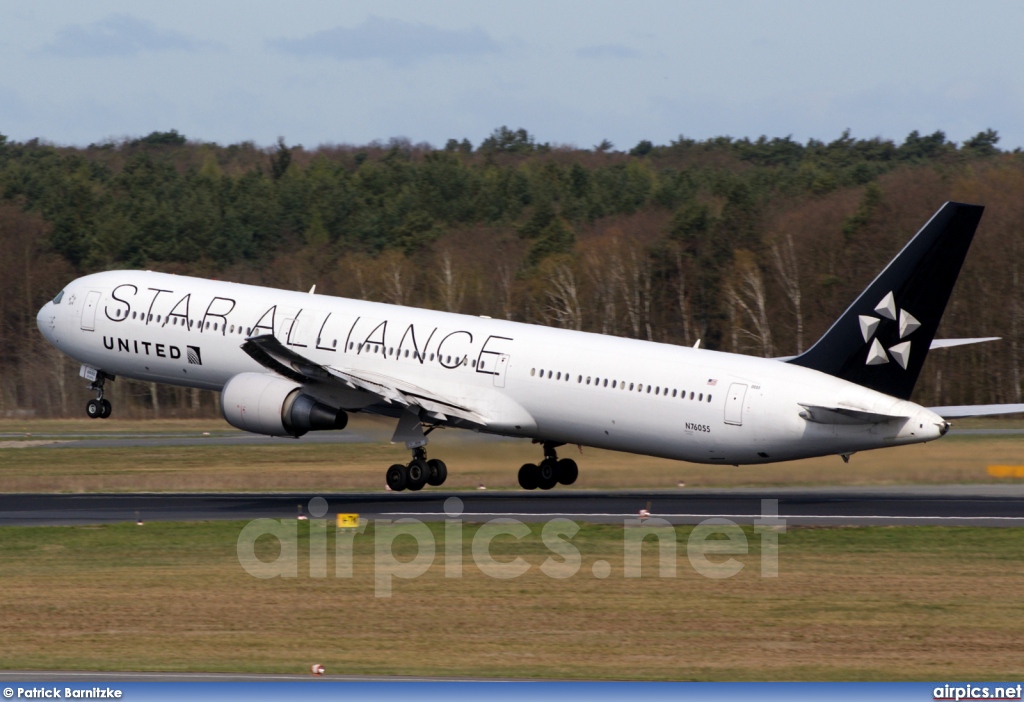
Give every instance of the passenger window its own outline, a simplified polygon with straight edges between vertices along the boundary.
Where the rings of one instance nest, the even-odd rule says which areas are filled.
[[[578,383],[582,383],[583,378],[582,377],[580,374],[578,377]]]
[[[336,339],[332,341],[332,348],[336,348],[337,346],[337,341]]]
[[[603,380],[603,387],[608,387],[608,382],[607,378]]]
[[[591,383],[591,377],[588,376],[586,381],[587,385],[590,385]]]
[[[677,395],[677,391],[678,390],[674,389],[672,391],[672,396],[674,399]]]
[[[699,401],[703,401],[703,394],[702,392],[699,396]]]
[[[612,383],[612,389],[615,389],[617,385],[617,384],[615,380],[613,380]]]
[[[215,332],[216,331],[218,330],[218,323],[214,323],[213,327]],[[159,322],[159,317],[158,320]]]
[[[692,391],[691,390],[689,399],[692,400],[694,399],[694,392]]]
[[[709,393],[707,400],[708,403],[710,403],[712,399],[712,395],[710,394]]]
[[[631,383],[629,385],[629,389],[631,392],[634,388],[634,385],[635,384]]]
[[[560,372],[558,372],[556,378],[556,380],[561,380],[562,378],[562,373]]]

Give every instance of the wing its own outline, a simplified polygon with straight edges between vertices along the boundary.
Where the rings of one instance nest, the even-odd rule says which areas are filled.
[[[800,416],[807,421],[824,424],[876,424],[896,420],[904,420],[909,417],[902,415],[889,415],[842,407],[826,407],[800,403],[800,406],[804,407],[804,411],[800,412]]]
[[[443,421],[454,418],[487,427],[488,421],[484,415],[474,409],[441,394],[384,374],[320,365],[286,347],[276,337],[268,334],[247,339],[241,348],[256,361],[269,370],[300,383],[319,382],[329,384],[340,384],[352,389],[359,389],[377,396],[385,403],[420,409],[432,420]]]
[[[955,418],[989,416],[1007,414],[1024,413],[1024,404],[1020,403],[1013,404],[999,404],[931,407],[927,408],[946,419]]]

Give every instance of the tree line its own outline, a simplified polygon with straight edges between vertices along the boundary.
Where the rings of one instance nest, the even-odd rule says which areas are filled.
[[[661,146],[646,140],[622,151],[606,140],[590,149],[537,142],[525,129],[499,128],[480,143],[451,138],[442,149],[398,139],[361,146],[327,145],[309,149],[280,140],[269,149],[247,142],[225,146],[188,139],[174,130],[80,148],[0,138],[0,322],[0,415],[78,416],[86,396],[75,365],[50,348],[34,328],[37,309],[75,276],[106,269],[141,268],[304,290],[316,283],[318,292],[532,322],[603,333],[769,356],[792,355],[808,347],[944,200],[984,203],[988,208],[942,326],[942,336],[1003,336],[1003,342],[932,353],[914,398],[928,404],[1021,401],[1020,231],[1024,220],[1024,154],[1000,150],[994,129],[956,145],[942,133],[910,133],[902,143],[842,135],[829,142],[787,138],[676,140]],[[112,395],[121,416],[205,416],[217,411],[213,394],[118,381]]]

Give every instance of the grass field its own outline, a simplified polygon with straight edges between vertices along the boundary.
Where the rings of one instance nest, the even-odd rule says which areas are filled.
[[[383,490],[383,473],[390,463],[408,461],[407,450],[387,443],[393,428],[389,422],[356,418],[355,429],[375,440],[367,443],[310,444],[301,440],[269,439],[260,446],[207,446],[131,448],[68,448],[39,446],[36,442],[56,441],[53,434],[202,436],[203,431],[218,435],[237,433],[222,422],[107,422],[97,434],[97,423],[88,420],[49,422],[0,422],[0,492],[185,491],[308,491]],[[687,487],[926,484],[1006,482],[989,476],[986,470],[990,464],[1024,465],[1024,428],[1021,435],[952,435],[928,444],[855,454],[848,465],[836,456],[762,466],[707,466],[592,449],[560,448],[561,455],[574,457],[580,464],[580,478],[572,488],[676,488],[681,481]],[[457,431],[439,431],[431,435],[430,455],[444,459],[450,469],[446,489],[517,488],[516,477],[519,465],[539,460],[541,449],[525,440],[500,440]],[[973,423],[974,427],[1021,428],[1021,421]]]
[[[1020,679],[1024,674],[1019,644],[1024,605],[1019,589],[1024,569],[1021,529],[905,528],[791,529],[780,537],[779,577],[760,578],[759,537],[748,529],[749,555],[737,557],[745,568],[732,578],[714,580],[698,575],[684,556],[689,527],[679,527],[678,577],[658,578],[655,545],[645,545],[643,578],[623,578],[623,527],[585,525],[571,541],[581,551],[583,568],[574,577],[553,580],[538,569],[550,553],[538,539],[539,524],[520,543],[501,536],[491,550],[503,562],[519,555],[532,565],[526,576],[503,580],[484,576],[469,557],[475,525],[463,527],[464,576],[445,579],[441,525],[432,525],[439,544],[432,567],[420,578],[395,581],[391,599],[374,597],[374,527],[356,538],[352,579],[335,578],[332,554],[325,579],[308,578],[308,525],[299,525],[299,578],[256,579],[243,571],[235,554],[241,523],[153,524],[134,526],[4,528],[0,551],[0,668],[300,672],[319,661],[329,673],[620,679],[737,680],[859,680]],[[403,561],[415,555],[410,537],[399,537],[394,550]],[[598,558],[611,564],[611,576],[598,580],[591,569]],[[258,541],[263,557],[272,560],[277,546]]]

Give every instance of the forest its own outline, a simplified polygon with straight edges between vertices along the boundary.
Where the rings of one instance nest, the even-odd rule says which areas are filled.
[[[608,141],[588,148],[538,142],[527,130],[500,127],[479,144],[452,138],[442,148],[398,138],[362,146],[240,143],[226,146],[190,139],[174,130],[77,147],[0,139],[0,417],[82,417],[87,394],[76,364],[48,345],[34,326],[37,309],[78,275],[107,269],[139,268],[300,290],[438,309],[650,340],[772,357],[797,354],[814,342],[944,201],[957,200],[986,205],[985,215],[939,331],[941,337],[1002,336],[999,342],[931,352],[913,398],[926,405],[1021,402],[1021,233],[1024,228],[1024,152],[1000,150],[998,132],[989,129],[958,145],[939,132],[911,132],[902,143],[844,133],[832,141],[721,137],[618,148]],[[218,413],[215,394],[117,379],[107,391],[120,417],[203,417]]]

